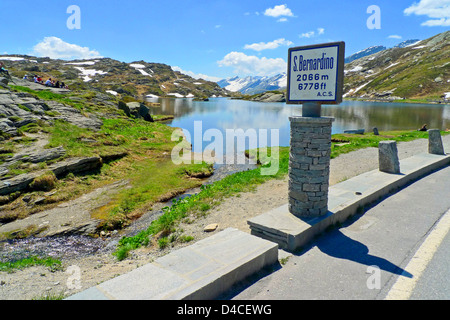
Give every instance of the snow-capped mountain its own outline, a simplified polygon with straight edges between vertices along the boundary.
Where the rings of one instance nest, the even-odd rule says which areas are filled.
[[[345,61],[346,64],[358,59],[377,53],[388,49],[387,47],[379,45],[375,46],[372,46],[363,50],[360,51],[346,58]],[[406,40],[400,43],[393,47],[394,48],[404,48],[415,44],[421,41],[416,39],[412,39],[410,40]]]
[[[380,46],[372,46],[363,50],[360,51],[350,56],[345,59],[345,63],[349,63],[353,61],[369,55],[371,55],[387,49],[386,47],[382,46],[378,45]]]
[[[417,43],[421,41],[417,39],[412,39],[414,40],[408,40],[404,41],[399,44],[394,47],[396,48],[404,48]]]
[[[267,76],[250,76],[243,78],[237,76],[232,78],[224,79],[216,83],[221,87],[229,91],[234,92],[240,92],[243,94],[254,94],[261,93],[267,91],[284,89],[287,85],[287,73],[282,73],[271,77]]]

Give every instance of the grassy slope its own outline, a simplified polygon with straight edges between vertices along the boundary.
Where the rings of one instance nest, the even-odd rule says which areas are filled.
[[[207,176],[212,174],[212,166],[205,163],[178,166],[174,165],[170,156],[173,148],[179,141],[171,141],[172,134],[175,129],[157,122],[151,123],[136,119],[131,119],[120,115],[123,111],[103,105],[99,106],[88,101],[91,97],[90,92],[81,91],[68,94],[58,94],[47,91],[33,91],[28,88],[14,86],[13,90],[30,93],[43,100],[51,100],[69,104],[83,112],[104,110],[106,114],[116,115],[115,119],[103,119],[104,125],[99,132],[83,129],[56,119],[52,126],[41,122],[30,127],[35,134],[41,132],[49,135],[49,144],[45,147],[50,148],[62,146],[67,152],[66,157],[100,156],[106,159],[117,154],[116,160],[105,162],[100,172],[95,172],[84,175],[69,175],[57,181],[54,194],[49,196],[40,191],[34,191],[29,193],[33,197],[45,196],[46,200],[41,204],[29,209],[22,200],[26,193],[5,199],[0,199],[7,204],[0,216],[0,221],[9,222],[52,207],[59,202],[70,200],[112,182],[127,179],[131,187],[119,193],[110,204],[94,213],[95,217],[104,221],[103,228],[108,229],[122,227],[151,208],[154,203],[180,193],[188,189],[201,185],[201,180],[193,177],[198,176]],[[13,145],[10,141],[3,141],[0,145],[3,149],[17,150],[21,148],[20,142]],[[19,167],[12,172],[18,174],[28,172],[32,169],[23,169]],[[45,169],[51,162],[39,164],[39,170]],[[76,102],[69,99],[72,95],[83,99]],[[10,151],[2,156],[11,155]],[[22,141],[27,142],[26,136]]]

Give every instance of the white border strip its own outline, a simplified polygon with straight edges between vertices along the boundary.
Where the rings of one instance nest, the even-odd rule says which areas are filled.
[[[410,297],[418,281],[423,273],[450,229],[450,209],[444,215],[425,240],[414,256],[404,270],[414,276],[409,278],[403,275],[399,277],[385,298],[385,300],[408,300]]]

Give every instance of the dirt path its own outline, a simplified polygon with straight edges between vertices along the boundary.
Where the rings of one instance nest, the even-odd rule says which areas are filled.
[[[162,251],[155,248],[145,248],[134,251],[129,259],[119,262],[111,254],[118,238],[105,242],[104,247],[95,254],[63,260],[63,271],[52,272],[43,267],[35,267],[9,274],[0,271],[0,299],[31,299],[48,295],[61,294],[70,295],[127,272],[152,261],[158,257],[189,244],[179,245]],[[280,180],[273,180],[257,187],[255,191],[241,194],[225,200],[204,218],[198,220],[191,224],[183,224],[178,226],[184,230],[184,234],[194,236],[195,242],[213,234],[204,232],[204,227],[210,224],[218,224],[218,228],[215,233],[230,227],[236,228],[245,232],[250,232],[246,222],[250,218],[287,203],[287,178]],[[339,156],[331,161],[330,184],[333,185],[362,173],[376,169],[378,165],[378,148],[368,148]],[[428,152],[428,140],[416,140],[408,143],[400,143],[398,147],[400,160],[416,154]],[[443,140],[445,149],[450,151],[450,136],[445,136]],[[79,279],[82,287],[77,289],[75,280]],[[67,269],[73,273],[67,273]]]

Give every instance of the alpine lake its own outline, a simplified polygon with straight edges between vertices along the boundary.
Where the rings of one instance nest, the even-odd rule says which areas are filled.
[[[296,116],[302,116],[302,106],[276,102],[278,103],[256,102],[236,99],[222,98],[211,98],[207,101],[197,101],[187,98],[150,98],[148,102],[157,102],[161,105],[152,107],[152,114],[163,115],[173,115],[174,119],[166,122],[169,126],[181,128],[191,143],[194,152],[202,152],[211,145],[214,138],[205,139],[205,133],[210,131],[217,140],[215,133],[221,133],[225,138],[227,130],[240,130],[246,132],[250,129],[258,134],[263,131],[267,131],[267,138],[259,138],[257,147],[276,146],[286,147],[290,145],[290,124],[289,117]],[[372,132],[375,127],[380,131],[407,130],[417,130],[427,123],[427,128],[445,130],[450,128],[450,104],[425,104],[390,102],[345,101],[338,105],[322,105],[322,117],[331,117],[335,119],[333,125],[332,134],[343,133],[348,130],[358,130],[363,129],[367,132]],[[278,130],[278,136],[271,142],[271,132]],[[249,148],[247,143],[245,148]]]

